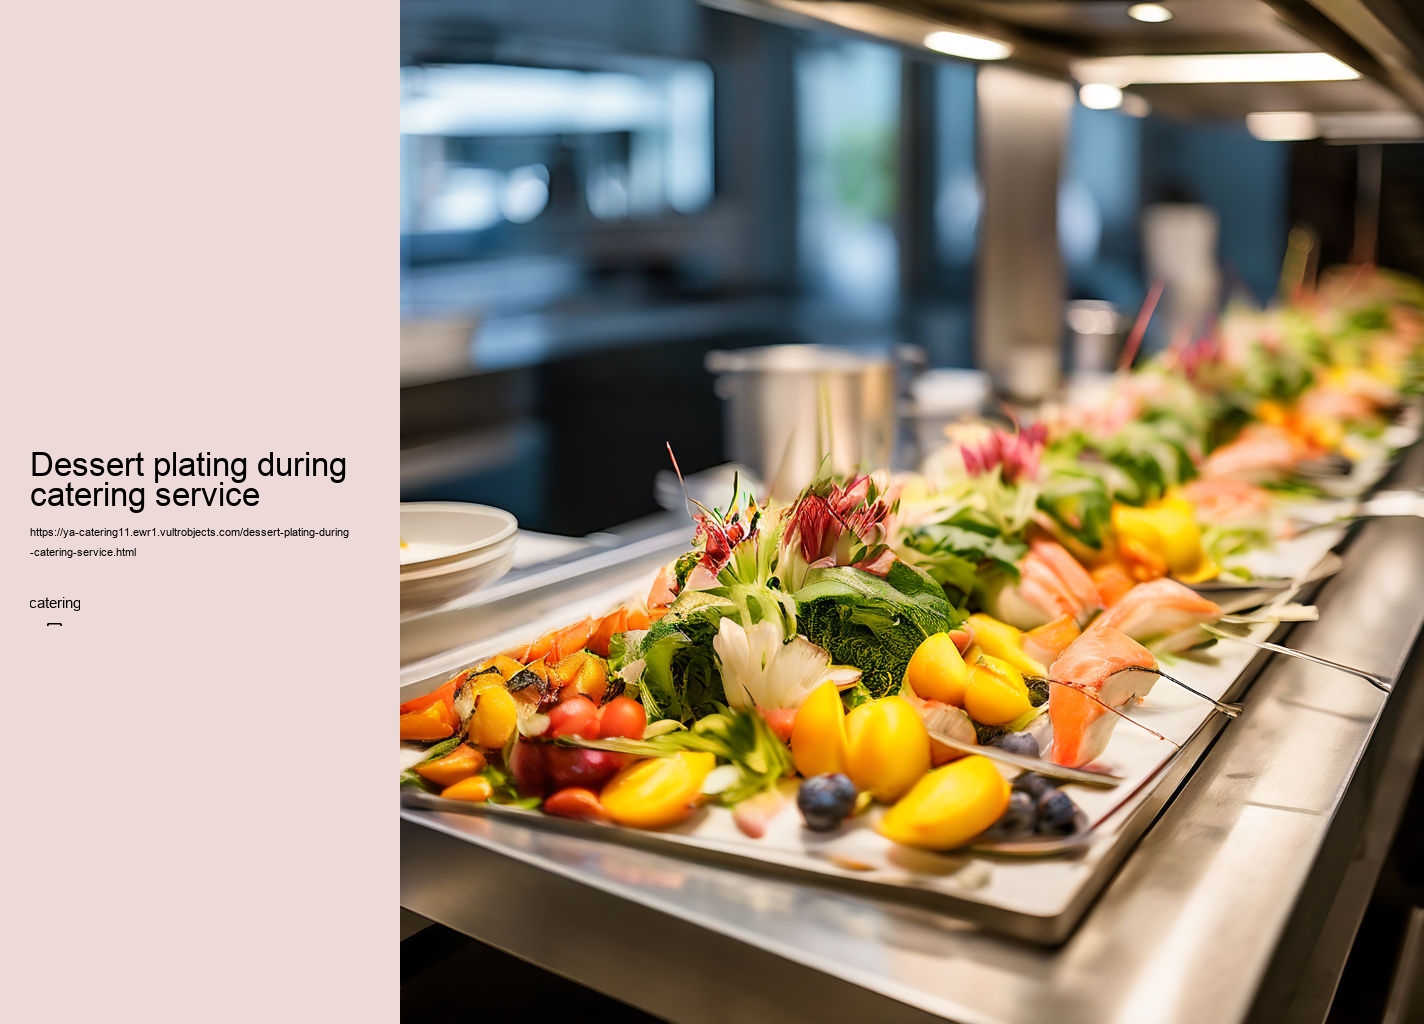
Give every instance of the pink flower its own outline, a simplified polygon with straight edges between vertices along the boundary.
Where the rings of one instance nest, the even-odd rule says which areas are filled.
[[[732,550],[756,531],[760,517],[760,510],[755,503],[749,503],[746,508],[733,511],[727,518],[721,519],[704,512],[695,514],[696,527],[694,537],[694,544],[701,540],[706,542],[698,563],[699,567],[706,570],[714,579],[731,558]]]
[[[987,473],[999,466],[1004,483],[1012,484],[1036,478],[1047,436],[1046,424],[1036,423],[1029,427],[1013,432],[995,429],[979,444],[965,443],[960,445],[960,453],[967,472],[973,477]]]
[[[790,528],[801,557],[809,564],[847,564],[852,543],[870,548],[884,540],[884,523],[892,510],[883,497],[872,492],[872,482],[868,476],[859,476],[843,486],[833,483],[809,490],[801,496],[791,510]]]
[[[1201,376],[1203,372],[1222,360],[1222,347],[1216,336],[1208,335],[1195,340],[1182,348],[1177,360],[1177,365],[1188,380],[1195,381]]]

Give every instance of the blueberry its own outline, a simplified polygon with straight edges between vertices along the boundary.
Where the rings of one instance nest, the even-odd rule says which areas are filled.
[[[854,807],[858,794],[856,787],[845,774],[834,773],[815,776],[804,781],[800,787],[797,798],[797,804],[807,828],[819,832],[830,831],[838,827]]]
[[[1051,835],[1066,835],[1074,831],[1077,808],[1069,797],[1062,790],[1053,789],[1046,792],[1039,798],[1037,806],[1038,816],[1037,828],[1039,832]]]
[[[1037,809],[1035,800],[1025,791],[1017,790],[1012,792],[1008,806],[996,826],[1007,834],[1020,834],[1033,831],[1037,820]]]
[[[989,744],[1000,748],[1010,753],[1026,757],[1038,757],[1040,753],[1038,741],[1027,732],[1003,733],[991,740]]]
[[[1032,772],[1026,772],[1015,778],[1012,784],[1014,788],[1024,791],[1037,801],[1047,792],[1055,791],[1056,787],[1048,777]]]

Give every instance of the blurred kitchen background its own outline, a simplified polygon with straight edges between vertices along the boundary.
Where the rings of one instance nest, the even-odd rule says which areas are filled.
[[[1423,7],[1402,0],[1164,0],[1164,6],[1058,0],[925,0],[882,6],[805,0],[403,0],[401,42],[402,499],[479,501],[509,509],[526,529],[580,537],[657,511],[653,482],[672,449],[688,474],[731,458],[708,352],[804,342],[899,353],[909,370],[989,369],[996,391],[1039,398],[1061,373],[1110,361],[1154,279],[1168,284],[1144,347],[1204,328],[1224,301],[1269,302],[1282,288],[1283,257],[1293,245],[1300,271],[1359,258],[1424,276]],[[1158,84],[1165,74],[1131,65],[1141,53],[1329,52],[1347,64],[1345,80],[1284,84]]]

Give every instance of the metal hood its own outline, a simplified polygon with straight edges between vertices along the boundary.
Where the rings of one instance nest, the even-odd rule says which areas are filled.
[[[1322,135],[1344,141],[1424,138],[1424,5],[1408,0],[1159,0],[1171,19],[1148,23],[1129,16],[1130,0],[760,0],[700,0],[707,6],[801,27],[830,28],[891,42],[934,58],[936,43],[949,39],[951,52],[964,49],[945,31],[1006,44],[1009,64],[1077,82],[1114,83],[1159,113],[1180,118],[1240,118],[1257,111],[1304,111],[1315,115]],[[1307,53],[1326,53],[1344,64],[1351,77],[1327,81],[1162,81],[1199,77],[1200,67],[1164,71],[1157,57],[1217,54],[1294,54],[1284,62],[1297,65]],[[1237,65],[1245,78],[1268,79],[1279,74],[1255,59]],[[994,52],[971,45],[971,57]],[[1315,73],[1295,67],[1284,75]],[[1230,69],[1216,77],[1233,77]]]

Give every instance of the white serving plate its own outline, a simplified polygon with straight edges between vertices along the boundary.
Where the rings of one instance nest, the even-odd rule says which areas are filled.
[[[434,608],[459,598],[503,576],[514,564],[518,524],[511,514],[488,506],[457,503],[402,503],[401,508],[401,534],[400,599],[402,616]]]
[[[455,502],[401,503],[400,509],[401,575],[426,572],[439,566],[466,559],[475,554],[506,543],[512,547],[518,528],[517,520],[508,512],[488,506]]]

